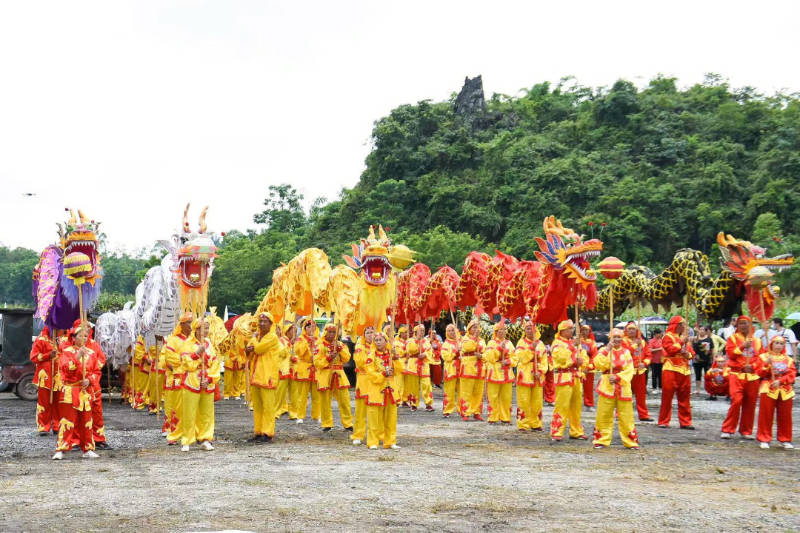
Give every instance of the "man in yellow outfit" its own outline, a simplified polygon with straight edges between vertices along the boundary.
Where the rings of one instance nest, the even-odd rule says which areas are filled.
[[[384,448],[391,449],[397,449],[401,448],[396,444],[397,422],[397,409],[400,398],[393,385],[402,377],[403,363],[399,358],[395,358],[387,346],[387,337],[383,332],[377,332],[374,337],[374,349],[370,351],[364,365],[368,425],[367,434],[367,445],[369,449],[378,449],[378,444],[382,439]]]
[[[166,371],[165,378],[165,423],[162,429],[162,435],[166,434],[168,445],[177,444],[181,437],[182,397],[181,393],[183,386],[184,374],[181,365],[181,355],[184,350],[184,345],[187,341],[191,333],[193,317],[191,313],[187,312],[180,317],[178,325],[173,332],[166,340],[166,344],[163,350],[164,354]]]
[[[353,444],[358,445],[362,444],[366,437],[367,418],[366,395],[367,387],[365,369],[366,361],[373,348],[373,342],[375,330],[372,326],[368,326],[364,329],[363,336],[359,338],[354,349],[353,358],[355,365],[356,378],[355,397],[355,414],[354,429],[351,438]]]
[[[443,363],[443,388],[444,392],[443,401],[443,417],[447,418],[454,412],[460,399],[458,388],[458,373],[460,365],[460,353],[459,346],[458,331],[455,324],[451,323],[446,326],[446,336],[445,340],[442,344],[441,354]]]
[[[518,341],[516,349],[517,362],[517,426],[520,431],[542,431],[542,417],[543,395],[546,374],[548,370],[548,355],[546,346],[541,342],[539,331],[529,319],[524,322],[524,336]]]
[[[318,393],[315,381],[315,369],[313,361],[318,351],[318,345],[319,341],[316,335],[316,323],[310,318],[305,318],[301,324],[301,333],[294,345],[294,353],[291,357],[291,362],[293,366],[292,375],[291,394],[293,407],[290,411],[290,418],[296,419],[297,424],[303,423],[307,409],[309,392],[312,400],[311,411],[312,419],[319,419],[319,406]]]
[[[430,371],[430,364],[434,363],[434,358],[429,341],[425,337],[425,326],[419,323],[414,329],[413,338],[407,341],[406,346],[407,359],[404,373],[404,388],[405,398],[413,411],[417,411],[421,398],[426,406],[426,411],[433,411],[433,398]]]
[[[462,420],[467,421],[472,417],[476,420],[483,420],[481,414],[484,390],[485,372],[483,357],[483,353],[485,349],[485,343],[479,336],[479,323],[477,319],[473,319],[467,326],[467,333],[461,342],[460,348],[461,356],[461,364],[459,381],[462,396],[460,400],[463,404],[462,409]]]
[[[275,416],[277,420],[284,414],[289,412],[290,399],[287,399],[289,394],[291,378],[291,354],[296,337],[294,324],[288,322],[282,335],[280,335],[280,340],[284,347],[284,353],[285,357],[281,358],[279,368],[279,381],[276,393],[276,399]]]
[[[150,347],[151,361],[149,387],[150,394],[149,411],[152,414],[157,414],[162,408],[161,404],[164,400],[165,374],[165,360],[163,352],[163,337],[155,336],[155,345]]]
[[[182,397],[182,418],[181,451],[188,452],[192,443],[199,442],[203,450],[210,451],[214,449],[212,443],[215,425],[214,414],[214,398],[221,374],[221,364],[215,352],[213,345],[208,337],[209,323],[206,318],[198,318],[192,325],[194,333],[183,345],[181,356],[181,368],[184,374]]]
[[[581,422],[581,415],[583,400],[582,381],[584,368],[588,363],[588,358],[586,353],[580,345],[576,347],[573,341],[575,327],[571,319],[559,322],[557,334],[551,345],[556,391],[556,398],[550,432],[552,441],[561,441],[565,430],[565,422],[569,423],[569,437],[573,439],[588,440]]]
[[[342,366],[352,358],[346,345],[337,339],[337,326],[330,321],[324,329],[320,348],[314,360],[316,371],[317,386],[320,393],[321,421],[322,431],[330,431],[333,427],[332,401],[335,396],[339,408],[341,422],[345,430],[353,432],[353,420],[350,402],[349,387],[350,385]]]
[[[149,385],[151,360],[149,352],[146,347],[144,338],[139,334],[134,347],[133,362],[133,380],[132,382],[134,391],[132,407],[137,410],[143,410],[145,406],[149,403]]]
[[[513,344],[506,338],[507,328],[504,322],[499,322],[493,325],[493,337],[486,346],[484,354],[487,370],[487,394],[489,401],[489,410],[488,423],[495,423],[499,421],[506,424],[510,424],[510,416],[513,393],[513,383],[515,378],[513,369],[518,364]]]
[[[243,342],[245,339],[239,340],[237,337],[237,341],[231,342],[225,361],[225,379],[223,395],[225,399],[232,398],[236,399],[241,397],[245,392],[246,387],[245,383],[246,375],[246,355],[244,351],[245,347]]]
[[[406,366],[408,357],[407,353],[408,329],[406,326],[400,326],[391,347],[391,351],[393,352],[393,357],[397,357],[403,364],[403,370]],[[410,406],[406,399],[405,384],[404,376],[401,371],[395,384],[397,388],[395,390],[399,395],[402,401],[401,406],[406,407]]]
[[[279,380],[279,372],[280,360],[285,354],[285,349],[274,330],[274,320],[270,312],[261,312],[258,318],[258,331],[255,337],[248,342],[246,352],[249,358],[250,380],[250,389],[254,420],[254,435],[250,440],[256,442],[271,442],[275,432],[275,418],[276,392]]]
[[[630,449],[639,449],[638,436],[634,426],[633,403],[631,384],[635,372],[633,358],[630,352],[623,344],[623,331],[616,328],[611,331],[610,336],[611,345],[602,349],[594,359],[593,363],[596,370],[602,372],[601,379],[597,388],[598,403],[593,443],[595,449],[610,446],[612,440],[614,412],[617,412],[619,431],[623,445]]]

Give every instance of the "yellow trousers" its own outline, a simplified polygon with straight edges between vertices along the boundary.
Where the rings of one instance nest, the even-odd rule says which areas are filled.
[[[255,435],[266,435],[273,438],[275,431],[275,421],[276,389],[271,389],[255,386],[251,386],[250,390],[253,409],[254,423],[254,431]]]
[[[495,422],[499,421],[503,422],[510,422],[511,405],[512,401],[513,387],[512,383],[506,383],[502,384],[487,382],[487,394],[489,401],[489,413],[488,422]]]
[[[362,398],[355,398],[355,413],[353,431],[351,438],[351,440],[358,440],[363,441],[365,440],[367,424],[367,409],[366,400]]]
[[[384,449],[396,444],[397,422],[397,405],[387,402],[386,406],[367,406],[367,447],[378,446],[382,439]]]
[[[183,389],[182,392],[182,415],[180,425],[182,426],[181,443],[184,445],[190,445],[196,442],[211,441],[214,435],[214,393],[198,393]]]
[[[245,392],[245,386],[246,372],[243,370],[226,369],[225,373],[224,394],[224,398],[240,398]]]
[[[150,373],[149,387],[150,393],[149,412],[155,413],[161,410],[161,404],[165,399],[164,389],[165,381],[165,375],[160,373]]]
[[[598,401],[594,437],[593,443],[605,446],[610,446],[612,440],[614,412],[616,408],[620,435],[623,445],[627,448],[638,447],[638,436],[635,429],[633,409],[633,402],[608,398],[598,395]]]
[[[167,437],[168,442],[178,442],[182,436],[182,422],[183,414],[182,410],[183,402],[183,395],[184,389],[175,389],[167,391],[168,401],[170,405],[166,412],[170,419],[170,427],[171,429]]]
[[[551,426],[551,437],[563,437],[566,422],[569,422],[569,434],[573,439],[584,435],[584,430],[581,424],[581,415],[583,404],[583,396],[582,385],[579,380],[575,380],[575,384],[571,385],[556,386],[556,398]]]
[[[321,418],[321,428],[333,427],[333,422],[332,401],[335,397],[339,408],[341,423],[344,428],[348,428],[353,427],[353,419],[350,402],[349,388],[338,388],[319,391],[320,396]]]
[[[433,401],[432,386],[430,377],[420,377],[416,375],[404,374],[404,381],[405,400],[413,407],[419,407],[421,398],[426,405],[432,405]]]
[[[321,416],[322,408],[321,409],[322,400],[320,392],[318,389],[316,382],[312,382],[310,389],[311,389],[311,418],[315,420],[321,420]]]
[[[459,398],[457,394],[457,386],[459,381],[457,378],[449,381],[445,381],[443,384],[444,395],[443,402],[443,414],[450,414],[455,411]]]
[[[280,379],[276,390],[275,401],[275,418],[278,419],[284,414],[289,412],[289,402],[287,398],[289,391],[290,378],[285,379]]]
[[[484,379],[476,378],[461,377],[459,378],[462,396],[461,397],[465,403],[465,410],[462,416],[471,416],[477,414],[481,414],[484,388]]]
[[[543,387],[539,386],[531,387],[517,385],[517,427],[521,430],[529,430],[542,428]]]
[[[316,387],[314,383],[310,381],[300,381],[292,380],[290,385],[291,391],[290,396],[291,396],[290,419],[303,419],[305,418],[308,405],[308,400],[309,392],[312,387],[316,390]]]
[[[144,407],[149,401],[149,397],[148,392],[149,388],[148,384],[149,380],[149,373],[146,373],[139,369],[139,367],[134,367],[132,379],[133,377],[132,387],[134,391],[132,405],[136,409],[144,409]]]

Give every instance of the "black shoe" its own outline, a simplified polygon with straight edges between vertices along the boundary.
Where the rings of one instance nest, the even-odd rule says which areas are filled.
[[[323,426],[322,431],[325,432],[331,431],[332,428],[330,427],[324,427]]]
[[[686,425],[684,426],[680,426],[680,429],[689,430],[695,430],[695,427],[692,425]]]
[[[248,442],[260,442],[262,439],[262,435],[255,435],[248,439]]]
[[[37,434],[40,436],[47,436],[51,433],[48,431],[41,431]]]
[[[352,426],[350,427],[343,428],[346,430],[344,431],[353,432],[353,427]]]
[[[655,420],[651,418],[643,418],[639,420],[641,421],[639,422],[651,422]]]
[[[259,441],[262,442],[268,443],[272,442],[272,437],[271,437],[267,435],[262,435],[260,436],[259,437]]]
[[[105,441],[101,441],[103,442],[96,442],[95,445],[96,449],[103,450],[110,450],[114,449]]]

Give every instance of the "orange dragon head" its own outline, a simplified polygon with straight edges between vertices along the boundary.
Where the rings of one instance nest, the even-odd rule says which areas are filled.
[[[543,228],[547,239],[535,238],[540,250],[535,252],[537,259],[544,264],[548,264],[558,270],[563,270],[567,276],[584,285],[593,284],[597,278],[596,274],[590,267],[589,258],[599,256],[602,251],[603,243],[597,239],[592,239],[585,241],[571,229],[563,227],[562,223],[553,216],[544,218]]]

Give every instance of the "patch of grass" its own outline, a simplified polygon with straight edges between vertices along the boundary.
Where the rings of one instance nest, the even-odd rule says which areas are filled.
[[[396,460],[395,456],[391,455],[381,455],[377,457],[377,461],[382,462],[392,462]]]

